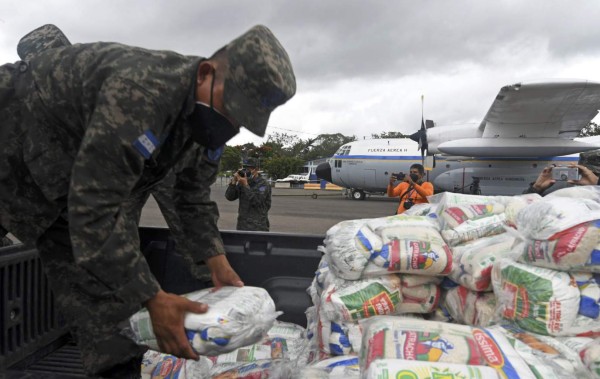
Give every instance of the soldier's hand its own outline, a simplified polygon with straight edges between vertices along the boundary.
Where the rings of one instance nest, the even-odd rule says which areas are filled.
[[[161,352],[174,355],[181,358],[198,360],[199,356],[193,350],[184,330],[184,318],[186,313],[204,313],[209,309],[206,304],[191,301],[183,297],[167,293],[161,290],[143,305],[148,309],[151,319],[153,330],[156,337]]]
[[[239,177],[238,181],[240,185],[245,186],[249,185],[248,184],[248,181],[247,177]]]
[[[224,286],[233,286],[240,287],[244,286],[244,283],[230,265],[225,255],[221,254],[222,255],[217,255],[207,259],[206,264],[211,272],[211,278],[214,286],[218,288]]]

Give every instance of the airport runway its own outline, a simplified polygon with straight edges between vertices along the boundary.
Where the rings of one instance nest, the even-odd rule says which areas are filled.
[[[311,234],[323,235],[332,226],[341,221],[351,219],[380,217],[394,214],[398,200],[379,195],[374,195],[362,201],[358,201],[342,197],[340,191],[289,189],[273,188],[272,197],[272,205],[269,215],[272,232]],[[237,218],[238,200],[231,202],[225,199],[224,195],[226,186],[215,184],[212,188],[211,198],[218,204],[220,215],[218,226],[222,230],[235,230]],[[157,205],[152,197],[143,209],[141,224],[145,226],[167,226]],[[313,193],[317,193],[317,199],[311,198]]]

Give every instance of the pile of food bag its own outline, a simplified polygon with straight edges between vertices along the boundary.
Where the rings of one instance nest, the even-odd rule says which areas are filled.
[[[416,205],[402,215],[343,221],[328,230],[320,250],[323,254],[308,292],[314,304],[306,310],[307,327],[273,321],[278,317],[271,299],[258,291],[240,295],[247,311],[233,312],[236,331],[227,330],[216,320],[228,313],[222,310],[209,321],[186,322],[192,346],[204,355],[199,361],[186,361],[155,352],[148,352],[143,371],[148,378],[167,374],[177,366],[180,378],[197,377],[223,378],[362,379],[455,377],[460,378],[600,378],[600,187],[586,186],[559,190],[543,198],[536,194],[513,196],[482,196],[445,193],[429,197],[429,203]],[[154,347],[151,326],[142,311],[131,325],[140,342]],[[190,294],[191,298],[207,303],[206,294]]]
[[[309,291],[314,304],[307,312],[309,342],[312,350],[309,367],[336,356],[342,361],[350,361],[353,356],[359,357],[359,375],[354,377],[352,369],[345,369],[344,377],[379,378],[410,377],[427,378],[443,375],[470,378],[600,378],[600,225],[600,191],[593,186],[560,190],[544,198],[536,194],[516,196],[480,196],[445,193],[429,197],[430,204],[421,204],[398,216],[344,221],[329,229],[321,250],[324,254]]]

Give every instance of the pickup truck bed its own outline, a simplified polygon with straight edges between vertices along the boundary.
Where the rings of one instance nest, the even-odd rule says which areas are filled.
[[[72,342],[59,313],[54,308],[52,295],[42,271],[36,250],[19,245],[0,249],[0,378],[80,378],[84,376],[77,346]],[[247,285],[262,287],[268,290],[275,302],[277,309],[285,313],[278,319],[305,326],[306,320],[304,312],[311,303],[306,289],[310,284],[321,256],[317,249],[324,236],[257,232],[223,231],[222,235],[230,263]],[[203,288],[211,284],[194,278],[176,250],[167,228],[140,228],[141,249],[158,281],[166,291],[180,294]]]

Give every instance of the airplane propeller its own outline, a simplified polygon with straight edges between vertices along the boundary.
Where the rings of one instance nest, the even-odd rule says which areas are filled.
[[[418,142],[418,148],[421,152],[422,160],[423,165],[424,163],[424,158],[427,153],[428,147],[427,132],[424,120],[422,117],[422,121],[420,130],[416,132],[409,136],[410,139],[416,142]]]

